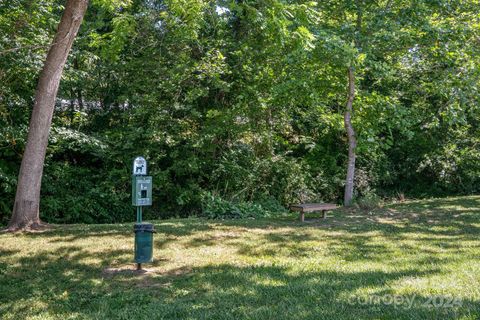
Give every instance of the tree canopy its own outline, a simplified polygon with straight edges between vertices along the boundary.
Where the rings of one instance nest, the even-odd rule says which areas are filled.
[[[356,157],[355,200],[404,195],[414,197],[480,192],[480,109],[478,89],[480,82],[480,17],[477,0],[328,0],[319,2],[268,0],[163,0],[94,0],[90,4],[62,76],[49,141],[42,185],[41,216],[49,222],[114,222],[134,219],[129,199],[131,162],[136,155],[144,155],[149,161],[150,174],[154,177],[154,207],[146,213],[156,217],[182,216],[223,212],[242,214],[261,214],[298,201],[343,201],[348,145],[343,121],[348,91],[347,68],[354,67],[356,91],[352,119],[357,138]],[[64,0],[31,0],[27,1],[4,1],[0,3],[0,170],[0,221],[6,223],[10,215],[38,77],[63,10]]]

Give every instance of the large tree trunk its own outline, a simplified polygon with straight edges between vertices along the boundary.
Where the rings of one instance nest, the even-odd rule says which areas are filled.
[[[58,87],[67,57],[80,26],[88,4],[88,0],[67,0],[65,9],[52,44],[48,53],[40,76],[35,95],[35,101],[31,117],[27,142],[20,169],[14,206],[12,216],[8,227],[10,231],[29,228],[36,228],[42,225],[39,216],[40,190],[45,156]]]
[[[353,70],[351,66],[348,70],[348,96],[346,108],[344,116],[344,123],[347,134],[348,140],[348,161],[346,181],[345,185],[344,204],[345,206],[349,206],[352,204],[354,184],[355,167],[356,153],[355,151],[357,143],[354,129],[352,125],[351,118],[353,110],[353,103],[355,95],[355,78]]]

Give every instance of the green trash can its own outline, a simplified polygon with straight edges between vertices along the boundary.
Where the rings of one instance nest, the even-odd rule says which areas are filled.
[[[155,234],[154,225],[150,223],[137,223],[134,225],[135,241],[135,253],[134,255],[135,259],[135,263],[139,264],[142,263],[148,263],[153,261],[153,232]]]

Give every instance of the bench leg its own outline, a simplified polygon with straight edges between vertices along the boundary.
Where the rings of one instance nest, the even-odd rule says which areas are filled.
[[[322,215],[323,219],[326,219],[327,218],[326,211],[327,210],[322,210]]]
[[[300,221],[303,222],[304,222],[304,212],[300,212]]]

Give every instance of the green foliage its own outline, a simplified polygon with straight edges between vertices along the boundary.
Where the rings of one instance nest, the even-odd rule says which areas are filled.
[[[42,186],[41,219],[57,223],[75,223],[79,222],[94,223],[107,223],[128,221],[133,214],[133,210],[130,204],[130,181],[129,170],[120,163],[111,162],[111,146],[99,139],[74,130],[63,127],[53,127],[50,138],[47,158]]]
[[[346,137],[343,123],[348,67],[354,65],[357,78],[353,120],[358,137],[356,188],[357,201],[370,202],[374,190],[382,198],[403,194],[417,197],[480,192],[480,132],[478,90],[480,79],[478,9],[475,1],[357,1],[331,0],[319,2],[251,1],[222,2],[206,0],[130,1],[92,1],[67,63],[62,80],[46,162],[42,190],[42,219],[54,222],[107,222],[132,220],[134,216],[129,199],[130,167],[133,157],[142,154],[148,159],[154,182],[154,206],[145,212],[148,218],[206,214],[205,194],[216,195],[210,211],[226,215],[245,215],[268,211],[261,202],[270,199],[285,208],[293,202],[316,201],[341,202],[346,168]],[[0,106],[0,223],[6,223],[10,214],[38,75],[61,13],[63,1],[4,1],[0,3]]]
[[[272,198],[260,200],[256,202],[238,201],[229,201],[225,200],[219,196],[209,192],[207,192],[202,195],[202,215],[211,219],[233,219],[256,218],[264,218],[277,216],[282,213],[286,213],[286,210],[279,202]]]
[[[224,200],[221,198],[210,193],[206,193],[203,197],[202,206],[202,214],[208,218],[215,219],[232,219],[253,218],[268,217],[269,213],[263,210],[261,206],[257,204],[249,202],[240,202],[236,203],[229,201]]]
[[[369,211],[382,207],[383,203],[382,199],[379,196],[372,192],[369,193],[355,199],[354,200],[354,205],[360,208],[360,209]]]
[[[128,180],[124,179],[120,180],[124,171],[118,172],[111,170],[107,175],[103,174],[99,174],[93,169],[56,163],[45,168],[46,172],[43,184],[41,210],[41,218],[54,223],[108,223],[132,220],[133,210],[130,204],[130,195],[128,192]],[[117,184],[112,185],[110,181],[117,181]]]

